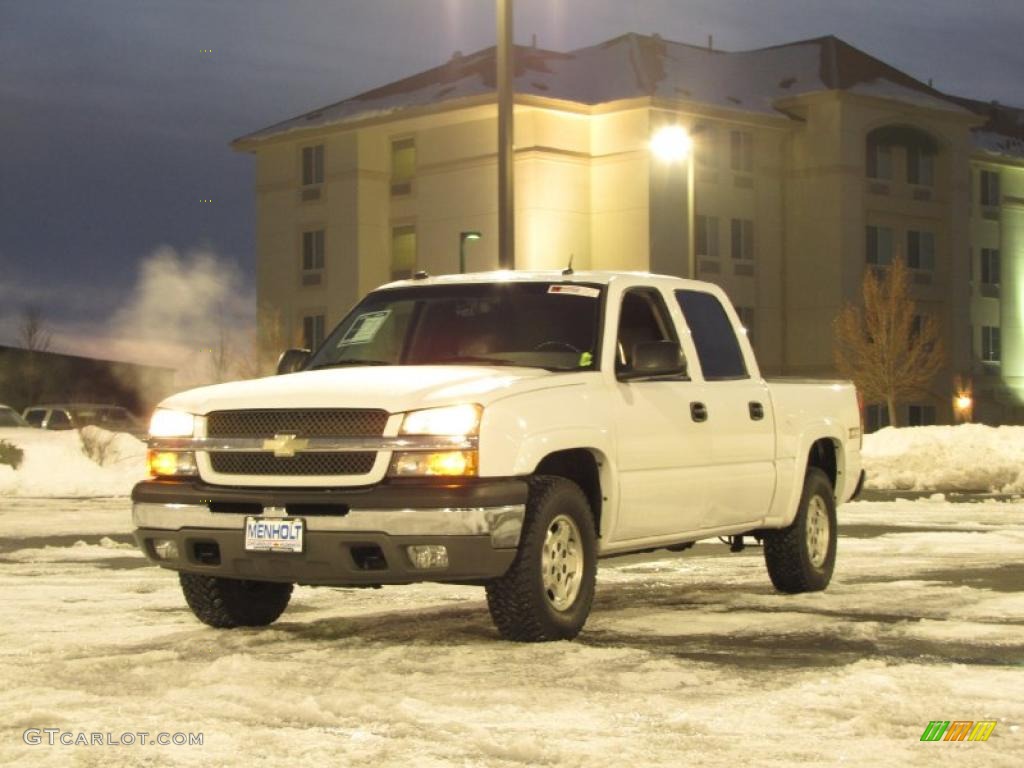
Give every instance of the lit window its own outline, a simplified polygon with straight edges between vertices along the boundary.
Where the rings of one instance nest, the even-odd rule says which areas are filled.
[[[934,181],[934,155],[920,147],[912,146],[907,148],[907,183],[923,186],[932,186]]]
[[[731,219],[731,255],[733,259],[752,260],[754,257],[753,234],[753,221],[746,219]]]
[[[323,183],[324,175],[324,145],[322,144],[303,148],[302,153],[302,184],[305,186]]]
[[[891,180],[892,176],[892,151],[889,145],[869,141],[867,147],[867,177],[880,180]]]
[[[985,284],[996,285],[1000,284],[1000,250],[984,248],[981,251],[980,266],[981,282]]]
[[[416,226],[408,225],[393,227],[392,232],[391,259],[391,280],[409,279],[416,270]]]
[[[749,173],[753,171],[753,135],[746,131],[732,130],[730,134],[730,166],[732,170],[738,172]]]
[[[699,215],[695,217],[695,246],[697,255],[715,258],[719,257],[719,221],[718,217]]]
[[[907,235],[907,266],[912,269],[926,270],[930,271],[934,270],[935,240],[934,233],[925,231],[908,230]]]
[[[878,266],[888,266],[892,263],[893,240],[892,228],[869,225],[866,229],[866,260],[867,264]]]
[[[324,266],[324,230],[319,230],[302,232],[302,267],[303,271],[315,271],[322,270]]]
[[[412,183],[416,170],[416,147],[413,139],[404,139],[391,142],[391,195],[409,195],[412,191]]]
[[[980,173],[980,202],[982,206],[998,206],[1000,203],[1000,189],[999,176],[998,172],[982,170]]]
[[[323,314],[303,316],[303,342],[305,348],[315,351],[323,341],[324,337],[325,321]]]

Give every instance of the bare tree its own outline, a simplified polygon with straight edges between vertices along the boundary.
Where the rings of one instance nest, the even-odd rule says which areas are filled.
[[[29,305],[22,310],[18,331],[18,340],[23,348],[32,352],[39,351],[45,352],[50,349],[52,336],[40,307]]]
[[[897,426],[896,405],[907,398],[926,392],[932,380],[945,363],[945,355],[936,318],[919,314],[909,291],[908,271],[902,259],[898,257],[880,278],[872,268],[866,270],[862,287],[863,307],[849,304],[843,307],[835,321],[835,364],[842,375],[853,380],[867,402],[882,401],[887,405],[890,424]]]

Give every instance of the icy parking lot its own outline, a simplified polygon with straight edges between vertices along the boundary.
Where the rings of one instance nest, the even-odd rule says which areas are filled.
[[[841,534],[836,575],[828,592],[786,597],[772,592],[758,547],[733,556],[722,545],[702,544],[680,556],[666,553],[606,561],[600,572],[597,601],[587,626],[576,642],[523,646],[500,641],[490,623],[481,589],[425,585],[367,590],[299,588],[281,621],[267,630],[216,631],[199,624],[185,606],[173,574],[148,565],[129,544],[130,506],[126,499],[52,500],[7,498],[0,508],[0,680],[0,763],[30,765],[191,765],[544,766],[931,765],[937,761],[964,766],[1018,765],[1024,750],[1024,502],[953,504],[939,499],[846,505],[840,510]],[[203,746],[26,746],[22,736],[28,728],[57,728],[70,733],[203,733]],[[921,743],[920,736],[930,720],[997,720],[986,743]]]

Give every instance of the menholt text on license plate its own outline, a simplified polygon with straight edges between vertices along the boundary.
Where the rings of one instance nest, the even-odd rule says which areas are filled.
[[[304,520],[296,518],[271,518],[247,517],[245,524],[245,551],[303,552]]]

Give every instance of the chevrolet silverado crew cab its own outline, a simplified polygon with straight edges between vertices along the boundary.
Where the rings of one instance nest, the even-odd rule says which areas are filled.
[[[132,491],[137,544],[158,565],[177,570],[186,600],[199,620],[216,627],[268,625],[285,611],[294,585],[373,586],[431,581],[484,586],[492,619],[502,637],[523,642],[573,638],[591,611],[598,558],[661,548],[679,550],[707,537],[728,537],[737,549],[748,535],[762,541],[768,574],[778,591],[793,593],[825,589],[833,573],[837,539],[836,505],[859,491],[861,424],[855,390],[849,382],[766,381],[724,291],[711,284],[649,274],[564,271],[426,277],[392,283],[368,294],[314,352],[293,349],[281,356],[278,376],[193,389],[166,399],[152,415],[149,444],[150,478]]]

